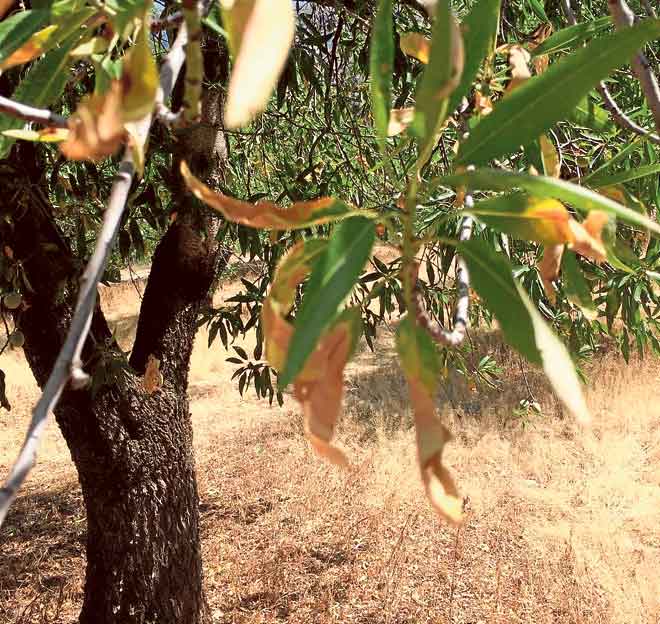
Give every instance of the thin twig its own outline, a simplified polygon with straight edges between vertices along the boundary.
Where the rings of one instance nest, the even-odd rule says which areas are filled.
[[[604,82],[600,82],[596,89],[603,99],[604,108],[610,113],[613,120],[619,127],[644,137],[652,143],[660,145],[660,136],[645,129],[640,126],[624,113],[613,98]],[[649,96],[641,79],[646,98],[650,97],[657,102],[656,107],[660,112],[660,97],[657,82],[648,65],[648,59],[644,65],[642,61],[642,69],[646,75],[647,87],[649,91]],[[570,4],[570,0],[562,0],[563,10],[570,25],[577,25],[577,20]],[[619,18],[615,18],[613,4],[617,4],[618,0],[609,0],[609,5],[616,27],[620,28],[626,25],[622,21],[628,19],[622,7]],[[653,106],[649,100],[649,105],[654,113],[656,127],[660,132],[660,127]],[[640,52],[633,61],[633,69],[635,69],[635,63],[640,55],[645,59],[647,58]],[[627,11],[632,14],[626,4]]]
[[[51,127],[64,128],[68,127],[67,119],[60,115],[45,109],[41,109],[17,102],[5,97],[0,96],[0,112],[15,118],[21,119],[25,121],[33,122]]]
[[[647,56],[640,50],[633,58],[631,62],[633,70],[639,81],[650,109],[653,116],[657,132],[660,133],[660,88],[656,77],[651,69]],[[635,21],[635,16],[625,0],[608,0],[608,5],[611,16],[617,30],[620,30],[634,26]]]
[[[658,16],[656,11],[651,4],[649,0],[642,0],[642,3],[646,11],[649,16],[655,19],[657,19]]]
[[[67,337],[59,353],[49,378],[33,412],[24,443],[7,479],[0,491],[0,527],[2,525],[22,483],[35,463],[37,449],[49,415],[54,409],[67,383],[71,380],[73,388],[78,387],[88,379],[81,366],[81,352],[88,334],[96,304],[98,285],[103,274],[117,235],[135,171],[131,149],[127,148],[118,170],[104,217],[102,229],[92,256],[89,261],[81,280],[81,285],[75,310]],[[171,50],[161,68],[160,87],[157,97],[157,103],[164,102],[170,95],[185,58],[184,46],[187,42],[186,28],[182,26]],[[137,128],[137,138],[146,138],[151,127],[152,115],[147,115]]]
[[[469,307],[469,274],[467,266],[463,258],[459,255],[456,262],[456,280],[457,298],[454,310],[453,327],[451,331],[446,330],[437,323],[429,318],[423,307],[423,301],[420,293],[415,290],[416,304],[416,316],[418,323],[428,331],[435,342],[448,347],[456,347],[461,345],[465,338],[467,332]],[[473,227],[473,218],[468,216],[463,218],[460,229],[459,240],[463,242],[470,239]],[[464,204],[466,209],[471,209],[474,205],[472,195],[468,193],[465,197]]]

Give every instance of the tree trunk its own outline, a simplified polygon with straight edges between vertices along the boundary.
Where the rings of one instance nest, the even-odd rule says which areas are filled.
[[[224,260],[213,235],[217,229],[215,220],[180,188],[173,190],[178,214],[156,249],[139,319],[136,339],[128,368],[98,305],[83,355],[87,369],[106,378],[99,388],[64,392],[54,413],[78,472],[87,514],[87,563],[85,593],[80,619],[81,624],[194,624],[209,621],[203,592],[197,491],[187,388],[188,371],[200,307],[206,302],[211,285]],[[0,246],[11,245],[15,260],[21,262],[34,292],[23,292],[27,306],[14,314],[15,325],[25,333],[25,355],[40,387],[44,386],[68,330],[77,293],[82,258],[75,258],[53,219],[53,211],[48,201],[37,147],[24,143],[16,145],[0,174],[3,195],[0,199],[0,213],[13,216],[0,223]],[[180,157],[186,157],[197,176],[217,184],[227,154],[219,122],[220,105],[217,96],[204,102],[204,123],[179,140]],[[161,360],[162,387],[150,394],[145,391],[141,378],[150,354]],[[118,369],[107,365],[124,361],[125,366]]]

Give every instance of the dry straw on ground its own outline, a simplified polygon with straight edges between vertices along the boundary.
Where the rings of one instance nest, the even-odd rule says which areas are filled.
[[[220,623],[489,623],[527,622],[532,623],[657,624],[660,620],[660,364],[652,358],[626,366],[609,355],[597,360],[590,371],[589,402],[596,418],[592,432],[585,434],[563,418],[540,377],[530,371],[527,377],[545,412],[524,428],[511,415],[513,406],[526,394],[517,359],[490,341],[507,369],[504,393],[475,393],[460,384],[440,400],[456,436],[446,458],[468,499],[468,520],[459,531],[438,523],[425,501],[415,466],[413,441],[403,382],[393,362],[391,333],[384,331],[373,354],[364,350],[350,369],[341,441],[353,458],[353,469],[343,473],[319,461],[306,446],[293,400],[272,409],[248,395],[242,400],[229,380],[233,368],[220,344],[208,351],[205,334],[198,337],[191,369],[191,394],[200,489],[206,586],[213,621]],[[36,468],[0,534],[0,623],[71,623],[80,605],[84,570],[85,519],[75,474],[67,449],[55,425],[51,424]],[[1,357],[14,410],[0,415],[0,472],[5,473],[19,445],[37,388],[19,352]],[[137,292],[129,284],[102,296],[123,336],[129,337],[138,303]]]

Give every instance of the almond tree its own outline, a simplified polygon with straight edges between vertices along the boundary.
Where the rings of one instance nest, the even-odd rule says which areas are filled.
[[[226,189],[227,132],[239,131],[262,113],[292,64],[286,60],[295,37],[296,7],[304,20],[307,3],[284,0],[222,0],[219,4],[187,0],[170,4],[156,20],[151,2],[59,0],[12,7],[0,24],[1,120],[3,129],[2,278],[4,311],[14,318],[7,342],[22,347],[41,390],[23,448],[0,494],[1,523],[34,461],[41,431],[53,411],[78,471],[87,514],[87,576],[80,622],[200,622],[208,620],[202,587],[198,508],[187,385],[192,342],[211,287],[228,259],[220,230],[231,223],[271,232],[277,265],[254,322],[280,390],[292,384],[313,449],[342,466],[350,460],[332,441],[341,406],[344,367],[356,348],[370,301],[392,286],[405,315],[397,329],[397,348],[415,417],[421,478],[433,508],[448,522],[461,523],[463,499],[441,455],[451,433],[437,416],[434,400],[447,351],[462,346],[470,321],[470,290],[479,295],[479,309],[498,319],[505,340],[532,363],[543,367],[558,397],[581,423],[590,418],[570,353],[551,327],[552,306],[564,305],[595,320],[603,311],[610,325],[620,306],[610,302],[618,287],[607,267],[622,267],[641,280],[655,279],[652,268],[640,262],[631,270],[621,259],[617,223],[658,234],[660,225],[630,205],[630,199],[604,168],[584,182],[565,180],[552,128],[567,117],[591,124],[605,113],[589,94],[597,87],[616,124],[655,145],[659,138],[626,115],[602,81],[631,60],[658,130],[660,122],[657,82],[640,48],[660,36],[660,22],[653,16],[636,22],[624,0],[609,1],[610,18],[579,23],[568,3],[564,14],[570,25],[553,33],[541,4],[534,3],[542,27],[520,46],[499,0],[478,0],[460,22],[447,2],[344,2],[330,37],[318,34],[329,59],[325,96],[341,60],[342,33],[349,16],[370,30],[368,65],[371,113],[381,160],[370,168],[401,192],[396,206],[364,207],[340,197],[294,198],[288,207],[274,201],[242,201]],[[139,187],[139,179],[158,166],[151,140],[168,153],[159,170],[168,181],[174,209],[154,252],[133,348],[128,359],[117,345],[97,301],[97,288]],[[83,243],[70,244],[54,217],[52,171],[64,160],[109,165],[114,177],[94,250],[87,262]],[[439,325],[419,270],[419,250],[435,246],[452,249],[457,258],[451,327]],[[493,233],[502,241],[525,240],[546,290],[542,307],[514,275],[510,254],[495,249]],[[396,241],[401,256],[392,270],[367,281],[362,273],[377,236]],[[402,52],[417,61],[413,88],[393,98],[392,76]],[[416,32],[397,32],[393,18],[399,5],[433,14]],[[420,226],[421,216],[440,191],[452,197],[434,232]],[[583,273],[585,258],[610,286],[602,312]],[[233,63],[226,90],[205,88],[204,83],[224,84],[229,54]],[[143,205],[158,199],[148,185],[140,193]],[[42,143],[59,143],[56,165]],[[326,131],[332,132],[333,110],[325,106]],[[460,222],[452,234],[439,228],[451,220]],[[509,71],[505,89],[500,78],[503,58]],[[454,141],[453,155],[443,153],[447,137]],[[313,59],[306,70],[311,81],[318,68]],[[638,178],[658,172],[651,164]]]

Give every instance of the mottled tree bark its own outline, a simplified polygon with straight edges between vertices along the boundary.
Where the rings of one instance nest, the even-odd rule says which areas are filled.
[[[173,190],[177,215],[156,248],[139,318],[137,334],[128,369],[94,395],[89,389],[65,391],[54,413],[78,472],[87,515],[87,563],[85,595],[80,618],[82,624],[202,623],[208,620],[203,591],[197,491],[187,388],[189,364],[200,308],[207,300],[209,289],[224,260],[214,236],[217,226],[214,218],[178,185]],[[69,327],[83,260],[75,257],[55,224],[37,151],[31,144],[19,143],[0,169],[0,213],[12,216],[0,225],[0,243],[11,246],[16,260],[21,260],[34,292],[25,293],[26,308],[15,313],[15,325],[25,333],[25,355],[39,385],[43,388]],[[179,136],[177,161],[186,157],[197,176],[212,184],[221,180],[226,153],[220,118],[218,93],[205,95],[203,123]],[[98,304],[83,355],[87,369],[93,369],[100,353],[122,358]],[[164,386],[152,394],[145,393],[140,380],[150,353],[160,359]]]

